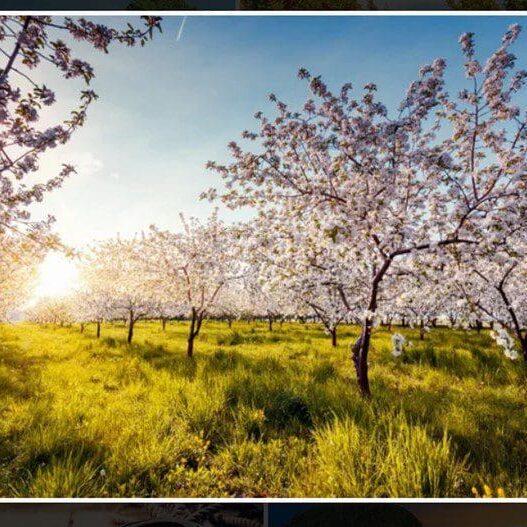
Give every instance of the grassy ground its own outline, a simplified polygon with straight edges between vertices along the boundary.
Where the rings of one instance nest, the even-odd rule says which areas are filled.
[[[231,331],[225,323],[207,322],[197,343],[195,360],[185,358],[186,324],[170,322],[165,333],[158,322],[138,323],[134,345],[125,345],[123,325],[104,326],[102,339],[97,340],[90,325],[82,336],[77,328],[40,327],[32,325],[0,326],[0,496],[71,496],[360,496],[473,496],[476,491],[480,494],[527,496],[527,443],[526,378],[523,365],[511,363],[496,349],[488,335],[435,329],[421,343],[415,330],[402,330],[416,344],[397,360],[391,356],[390,333],[381,329],[374,334],[371,366],[373,401],[360,400],[346,345],[357,335],[357,327],[341,328],[338,349],[333,349],[318,325],[286,324],[270,333],[265,324],[235,323]]]

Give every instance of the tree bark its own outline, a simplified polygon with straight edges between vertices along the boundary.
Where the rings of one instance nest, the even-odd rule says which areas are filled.
[[[228,327],[231,328],[232,328],[232,319],[229,318],[228,321]]]
[[[194,350],[194,340],[199,334],[204,316],[205,316],[205,312],[201,311],[199,312],[194,308],[192,308],[191,315],[191,323],[189,328],[189,332],[187,342],[187,357],[192,359]]]
[[[425,338],[425,331],[424,322],[422,319],[420,322],[420,339],[422,342]]]
[[[273,321],[272,317],[268,317],[268,328],[271,333],[273,330]]]
[[[98,320],[96,323],[96,338],[100,338],[101,330],[101,322]]]
[[[362,396],[366,398],[371,397],[368,373],[368,356],[372,330],[373,326],[373,319],[368,315],[363,322],[361,335],[355,344],[352,349],[352,358],[355,366],[359,388]],[[390,266],[392,262],[392,258],[386,258],[381,267],[377,271],[373,279],[368,307],[368,313],[375,313],[377,308],[377,302],[379,290],[379,285]]]
[[[80,332],[81,334],[84,333],[85,325],[86,324],[82,323],[80,325]]]
[[[194,342],[195,335],[196,315],[196,311],[193,307],[192,309],[191,320],[187,342],[187,355],[188,359],[193,357]]]
[[[161,320],[162,324],[162,331],[166,331],[166,322],[167,322],[166,318],[162,318]]]
[[[134,329],[135,321],[134,315],[133,311],[130,311],[128,328],[127,343],[130,344],[132,343]]]
[[[194,345],[194,338],[195,338],[193,334],[189,334],[188,340],[187,343],[187,356],[188,358],[192,358],[193,357]]]
[[[336,327],[331,330],[331,333],[332,347],[337,347],[337,329]]]
[[[524,361],[527,365],[527,334],[526,336],[521,338],[520,340]]]
[[[367,318],[363,324],[361,335],[352,348],[352,359],[356,370],[358,386],[362,396],[368,398],[371,396],[368,373],[368,364],[367,362],[371,335],[372,323],[371,319]]]

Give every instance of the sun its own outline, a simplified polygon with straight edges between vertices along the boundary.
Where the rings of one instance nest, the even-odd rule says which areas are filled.
[[[58,297],[65,296],[72,292],[78,283],[78,270],[74,262],[58,252],[51,252],[45,258],[39,268],[38,272],[37,285],[34,292],[33,298],[37,299],[44,297]]]

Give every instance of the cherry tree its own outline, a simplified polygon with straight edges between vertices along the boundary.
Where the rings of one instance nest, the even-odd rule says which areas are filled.
[[[294,111],[272,94],[270,98],[276,104],[276,116],[269,118],[258,112],[259,130],[243,132],[244,146],[233,142],[229,145],[233,160],[230,164],[209,163],[208,167],[220,175],[225,182],[225,191],[212,189],[202,195],[213,200],[219,196],[231,208],[252,207],[257,209],[260,225],[269,232],[286,227],[294,240],[296,234],[307,229],[317,232],[321,240],[329,236],[348,246],[348,257],[356,261],[354,287],[360,285],[362,332],[351,351],[361,393],[369,397],[368,358],[372,329],[376,320],[382,313],[382,294],[388,278],[398,276],[398,267],[427,251],[437,266],[448,260],[451,248],[461,251],[474,244],[484,243],[490,224],[505,224],[502,212],[511,202],[526,203],[525,180],[526,117],[514,103],[515,97],[525,83],[527,72],[516,69],[516,58],[510,50],[520,32],[519,25],[512,25],[505,34],[499,47],[482,65],[476,57],[473,33],[461,35],[460,42],[465,58],[464,71],[469,87],[453,97],[445,88],[446,61],[440,58],[421,68],[417,78],[409,87],[394,116],[376,97],[377,85],[368,83],[360,97],[352,97],[353,87],[347,82],[338,93],[333,93],[319,77],[301,68],[298,76],[309,83],[311,95],[301,111]]]
[[[243,286],[245,293],[245,312],[255,319],[267,320],[269,332],[273,331],[273,326],[274,322],[283,318],[287,308],[286,306],[291,302],[291,297],[285,289],[266,279],[266,275],[257,266],[251,266],[244,271],[243,282]]]
[[[56,176],[35,181],[30,175],[39,174],[39,160],[44,153],[69,141],[75,131],[85,124],[88,107],[98,96],[89,86],[95,74],[92,65],[74,55],[71,42],[80,41],[87,43],[97,50],[108,53],[112,43],[120,43],[127,46],[144,45],[160,27],[160,17],[142,17],[145,28],[135,28],[130,25],[123,31],[82,18],[39,16],[14,16],[2,15],[0,19],[0,51],[5,61],[0,66],[0,233],[10,232],[25,236],[42,244],[57,246],[58,240],[49,231],[53,216],[41,221],[31,220],[30,204],[42,201],[46,193],[61,186],[64,180],[76,170],[71,164],[65,164]],[[41,82],[41,71],[45,65],[51,65],[63,79],[73,80],[78,79],[85,85],[80,92],[78,105],[64,121],[49,125],[41,124],[49,121],[53,107],[57,101],[56,91]]]
[[[63,326],[72,324],[75,320],[75,311],[70,297],[42,297],[35,304],[26,309],[26,320],[39,324],[51,324]]]
[[[393,284],[393,298],[385,300],[389,305],[391,301],[393,312],[411,325],[419,327],[420,340],[424,340],[426,333],[432,327],[436,326],[438,319],[446,316],[446,310],[448,306],[450,288],[450,284],[445,275],[450,271],[450,267],[435,268],[430,254],[426,253],[412,260],[412,266],[405,269]]]
[[[256,220],[246,229],[252,233],[250,253],[255,265],[253,272],[271,293],[271,300],[279,306],[274,310],[292,314],[301,311],[311,313],[322,323],[326,331],[331,337],[333,346],[337,346],[337,326],[353,319],[356,300],[350,288],[353,278],[353,272],[349,270],[354,266],[354,262],[347,260],[347,249],[330,235],[320,239],[317,229],[312,237],[313,232],[308,229],[298,232],[292,237],[288,229],[279,226],[271,231],[264,229]],[[262,297],[262,292],[257,291],[256,296]]]
[[[86,265],[84,273],[84,279],[88,287],[88,292],[97,299],[97,312],[101,315],[109,310],[112,318],[124,318],[128,324],[127,343],[132,343],[136,321],[152,315],[158,307],[159,302],[145,272],[141,251],[143,246],[136,238],[127,240],[117,238],[102,242],[94,246],[85,256]]]
[[[210,312],[211,315],[221,320],[226,320],[230,329],[234,320],[240,319],[243,315],[251,312],[253,306],[250,305],[250,300],[241,280],[236,279],[228,282],[223,288],[218,300]]]
[[[238,278],[240,274],[240,246],[237,240],[236,229],[224,225],[216,211],[206,221],[201,222],[196,218],[185,219],[181,214],[182,231],[175,233],[152,226],[141,244],[145,271],[153,291],[162,298],[170,299],[184,306],[184,313],[190,320],[187,344],[187,357],[193,356],[195,338],[199,335],[204,318],[212,312],[220,302],[220,296],[228,283]]]
[[[14,236],[9,233],[0,234],[0,320],[7,320],[17,310],[22,308],[27,303],[36,284],[37,266],[43,260],[45,252],[42,246],[30,240]]]
[[[90,262],[82,259],[79,263],[79,276],[80,288],[75,291],[72,296],[72,302],[75,308],[76,320],[81,323],[81,331],[83,331],[86,323],[96,323],[96,338],[99,338],[101,334],[101,326],[104,321],[112,319],[114,307],[114,297],[111,296],[112,292],[108,286],[94,273]]]
[[[502,240],[501,234],[494,245],[490,239],[485,248],[478,247],[458,260],[458,278],[459,287],[463,293],[473,313],[477,315],[477,320],[485,320],[498,326],[498,332],[494,335],[503,337],[503,332],[507,332],[513,335],[518,341],[525,362],[527,363],[527,307],[525,303],[525,296],[527,292],[527,246],[524,225],[522,229],[519,217],[514,233],[510,229],[506,240]],[[511,347],[507,344],[506,348]]]

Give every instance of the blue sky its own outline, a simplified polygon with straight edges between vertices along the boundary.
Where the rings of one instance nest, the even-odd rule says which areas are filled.
[[[295,77],[298,67],[304,67],[321,76],[334,89],[350,80],[357,89],[370,80],[378,84],[380,96],[389,108],[395,108],[420,66],[440,56],[447,58],[449,87],[456,92],[463,83],[462,58],[457,42],[460,33],[474,30],[482,57],[495,48],[507,26],[522,17],[430,17],[358,17],[350,16],[328,17],[228,17],[194,16],[187,18],[181,38],[176,40],[182,17],[166,18],[163,33],[145,48],[129,49],[115,47],[109,55],[87,51],[97,76],[93,86],[101,97],[91,109],[86,125],[69,144],[54,151],[42,164],[43,172],[52,174],[62,161],[77,164],[80,172],[36,209],[36,214],[51,213],[57,217],[56,229],[67,243],[77,246],[115,234],[130,235],[155,223],[165,228],[178,228],[178,213],[202,216],[208,214],[213,206],[198,200],[199,193],[219,180],[203,168],[207,160],[226,160],[226,143],[237,138],[243,129],[252,128],[256,110],[273,111],[266,95],[273,92],[292,105],[301,105],[307,94],[306,85]],[[63,108],[74,102],[75,89],[55,79],[50,84],[56,88]],[[522,64],[527,67],[527,31],[514,48]],[[226,211],[222,216],[229,220],[240,216]]]

